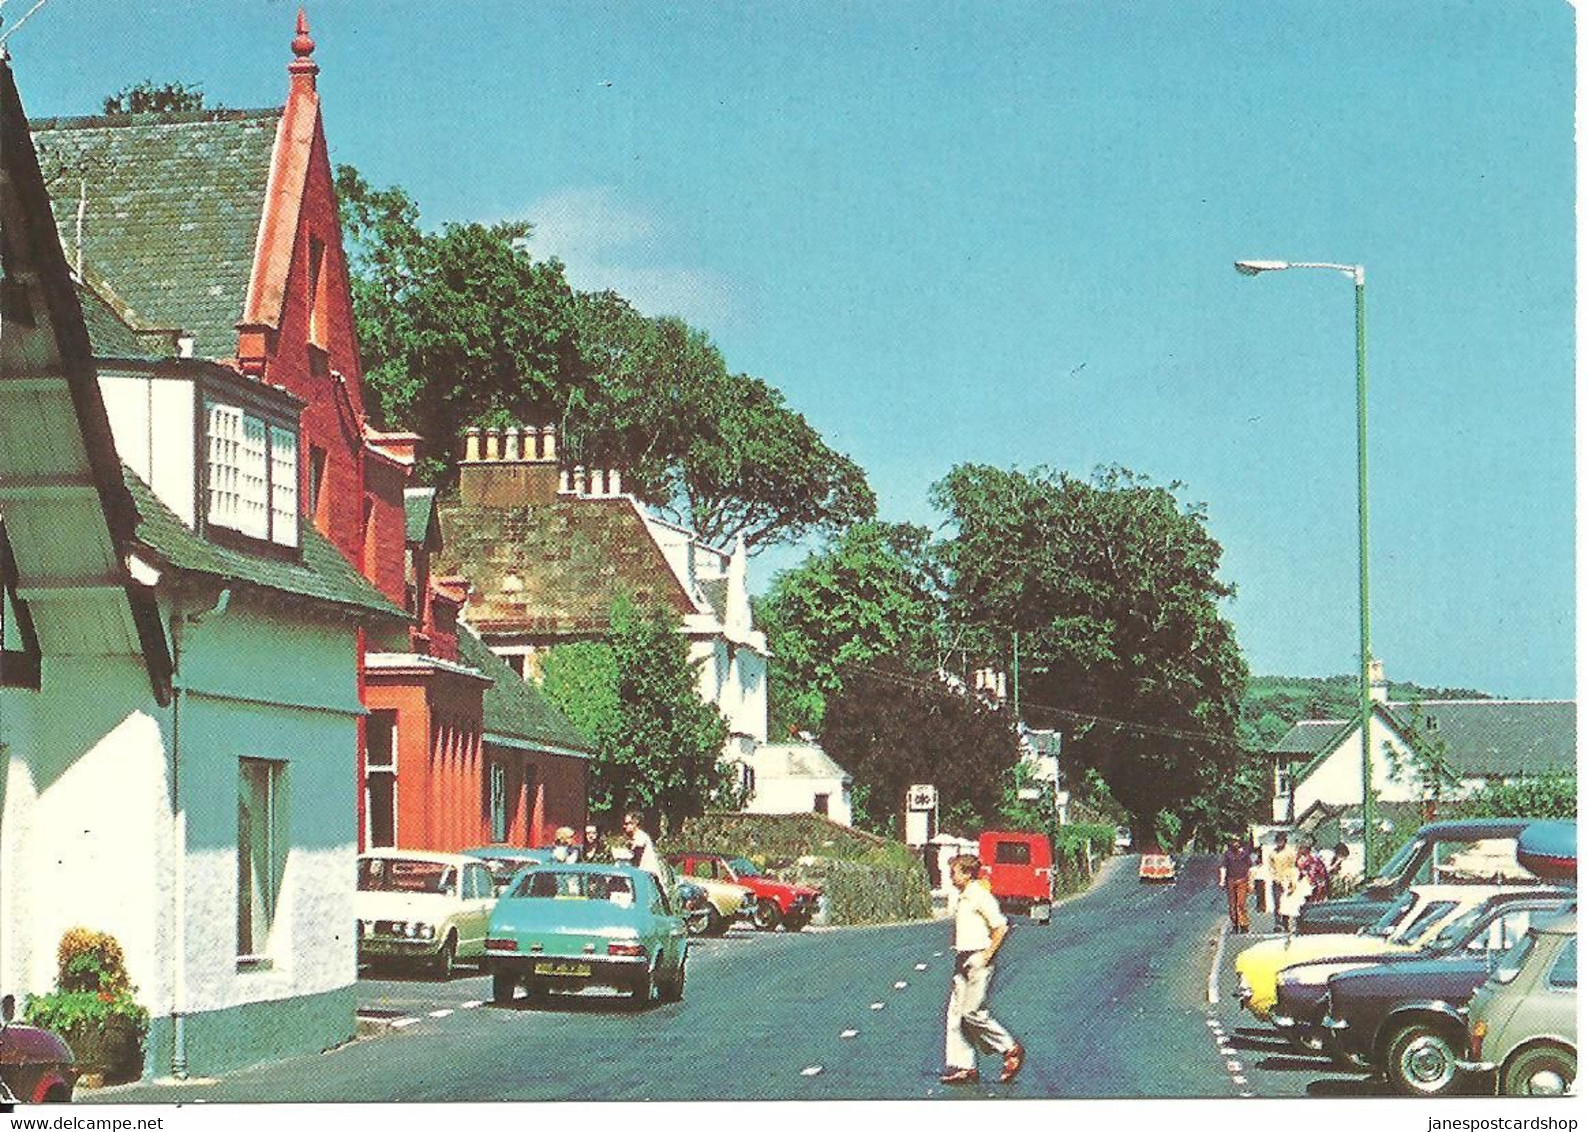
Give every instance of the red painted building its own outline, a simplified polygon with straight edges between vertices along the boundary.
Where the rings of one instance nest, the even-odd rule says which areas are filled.
[[[561,715],[484,650],[460,649],[458,615],[469,593],[466,581],[430,577],[429,557],[441,547],[429,492],[409,488],[419,436],[374,431],[366,414],[351,293],[307,21],[300,10],[285,107],[275,110],[123,115],[33,123],[43,161],[53,161],[81,191],[56,202],[56,219],[85,276],[99,280],[107,302],[148,348],[214,357],[303,401],[295,472],[271,479],[292,463],[275,460],[259,438],[261,477],[251,486],[269,508],[295,492],[297,507],[376,588],[415,617],[405,651],[378,651],[362,643],[361,696],[370,713],[360,739],[357,844],[452,850],[489,843],[545,844],[556,825],[584,826],[589,746]],[[171,218],[191,216],[193,200],[205,200],[206,229],[174,241]]]

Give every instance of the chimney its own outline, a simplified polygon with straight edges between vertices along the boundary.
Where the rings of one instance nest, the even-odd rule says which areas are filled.
[[[1369,662],[1369,686],[1370,696],[1373,701],[1379,703],[1388,703],[1389,685],[1385,677],[1383,665],[1380,660],[1374,659]]]
[[[555,453],[554,429],[550,426],[514,425],[504,429],[472,427],[464,432],[464,455],[460,465],[460,496],[464,506],[509,507],[551,503],[558,496],[560,475]]]

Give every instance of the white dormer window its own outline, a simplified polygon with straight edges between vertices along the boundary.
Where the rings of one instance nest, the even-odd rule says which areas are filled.
[[[237,407],[208,401],[207,474],[207,525],[234,530],[244,535],[290,547],[298,546],[297,486],[297,439],[294,431],[271,425]]]

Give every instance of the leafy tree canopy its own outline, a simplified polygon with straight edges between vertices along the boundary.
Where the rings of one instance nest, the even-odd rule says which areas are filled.
[[[731,802],[730,777],[719,762],[728,734],[725,720],[697,693],[697,666],[689,661],[687,640],[677,631],[676,621],[664,611],[643,612],[628,598],[615,602],[608,631],[599,642],[570,644],[549,650],[542,664],[543,690],[589,737],[597,752],[591,766],[590,809],[599,815],[616,815],[633,808],[659,815],[668,830],[711,806]]]
[[[192,111],[222,108],[206,106],[206,98],[201,85],[173,82],[156,85],[152,80],[147,79],[135,84],[129,85],[103,99],[103,110],[106,115],[137,114],[151,112]]]
[[[1246,669],[1231,627],[1219,612],[1219,602],[1234,592],[1216,576],[1222,549],[1206,530],[1204,510],[1177,499],[1178,484],[1163,487],[1120,467],[1101,469],[1088,481],[1043,470],[1028,473],[961,464],[934,488],[934,501],[947,512],[956,534],[943,550],[951,576],[950,616],[960,647],[1008,666],[1012,634],[1020,631],[1022,701],[1027,719],[1046,724],[1043,712],[1058,709],[1052,721],[1067,725],[1066,757],[1072,766],[1097,768],[1140,832],[1162,811],[1174,812],[1195,795],[1206,767],[1232,771],[1238,759],[1235,726]]]
[[[756,613],[767,634],[773,658],[770,692],[773,730],[820,730],[828,696],[842,688],[844,669],[887,656],[909,673],[932,673],[940,611],[940,596],[926,528],[873,522],[858,523],[798,566],[779,573]]]

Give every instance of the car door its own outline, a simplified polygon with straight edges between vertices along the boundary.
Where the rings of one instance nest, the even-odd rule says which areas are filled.
[[[687,933],[683,919],[676,912],[672,904],[670,895],[659,885],[652,885],[650,912],[654,927],[661,937],[664,960],[662,966],[670,973],[676,971],[684,959],[684,950],[687,946]]]
[[[475,956],[482,954],[491,911],[494,904],[494,886],[488,869],[482,864],[471,863],[464,866],[461,883],[460,954]]]

